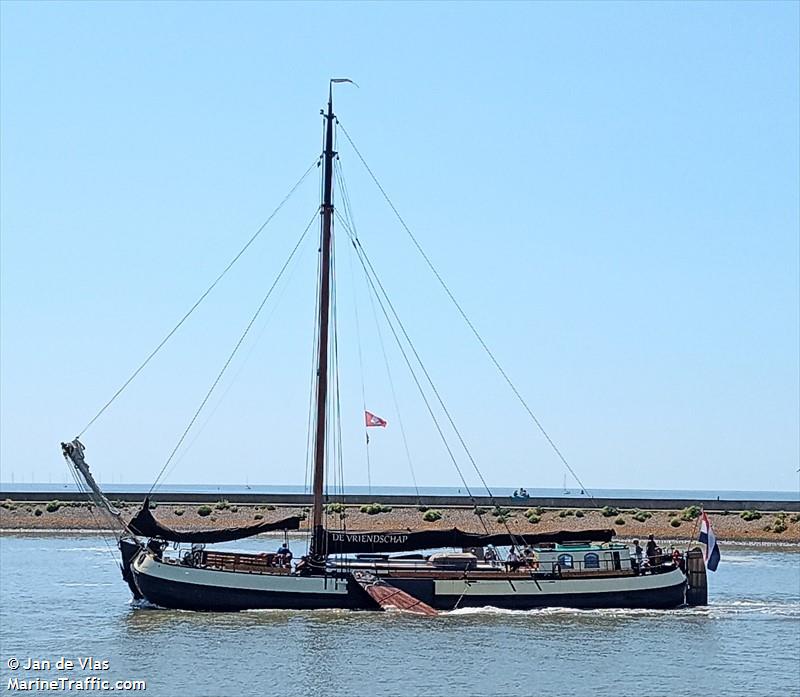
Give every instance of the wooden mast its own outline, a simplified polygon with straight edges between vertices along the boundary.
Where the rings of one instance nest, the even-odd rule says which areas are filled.
[[[314,446],[313,497],[312,520],[312,536],[310,550],[310,560],[315,566],[325,562],[326,550],[325,530],[323,523],[323,489],[326,449],[326,429],[328,374],[329,315],[330,303],[330,267],[333,211],[332,195],[333,191],[333,131],[334,117],[332,105],[332,80],[329,89],[329,98],[327,112],[324,116],[327,121],[324,151],[324,188],[322,208],[321,241],[320,249],[321,257],[321,268],[319,294],[317,381],[316,408],[316,429]]]

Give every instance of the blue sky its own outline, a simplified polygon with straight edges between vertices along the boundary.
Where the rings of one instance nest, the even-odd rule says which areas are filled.
[[[0,89],[2,230],[2,480],[64,481],[65,469],[57,443],[76,434],[250,236],[320,151],[321,117],[329,76],[349,76],[361,86],[337,89],[336,112],[435,264],[567,458],[589,487],[792,490],[798,487],[798,363],[799,17],[798,3],[403,3],[399,4],[3,3]],[[554,454],[489,365],[342,138],[339,149],[359,234],[488,481],[494,485],[561,486],[563,471]],[[233,366],[168,482],[296,484],[304,478],[316,243],[310,238]],[[107,482],[151,482],[318,203],[316,171],[172,343],[84,437],[93,466]],[[367,407],[389,420],[389,429],[372,434],[372,483],[408,485],[410,476],[363,278],[350,270],[347,245],[338,246],[345,479],[349,484],[366,484],[354,307],[358,307]],[[460,484],[395,350],[387,346],[417,479],[424,485]],[[461,459],[471,485],[477,477]]]

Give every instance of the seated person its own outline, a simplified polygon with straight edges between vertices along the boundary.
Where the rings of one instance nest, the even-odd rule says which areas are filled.
[[[517,570],[522,564],[516,551],[514,546],[512,546],[506,560],[506,565],[509,570]]]
[[[275,556],[275,562],[277,566],[282,567],[289,565],[292,559],[292,553],[285,541],[277,550]]]
[[[302,556],[297,564],[296,564],[294,573],[297,575],[305,575],[309,572],[310,568],[307,556]]]

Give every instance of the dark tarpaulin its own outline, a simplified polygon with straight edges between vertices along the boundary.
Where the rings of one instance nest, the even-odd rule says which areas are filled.
[[[301,519],[297,516],[293,516],[274,522],[263,522],[252,525],[217,529],[209,529],[193,531],[178,531],[164,525],[155,518],[149,509],[149,499],[145,499],[141,509],[128,524],[129,529],[136,535],[151,538],[155,537],[172,542],[197,543],[216,543],[236,540],[274,530],[299,530]]]
[[[508,533],[486,535],[477,533],[469,533],[454,528],[443,530],[433,530],[416,532],[406,531],[369,532],[327,531],[328,553],[368,553],[406,551],[450,547],[460,548],[473,547],[484,547],[488,545],[503,546],[526,544],[534,545],[548,543],[585,542],[609,542],[616,532],[610,529],[601,529],[574,531],[561,531],[550,533],[516,534],[512,535]]]

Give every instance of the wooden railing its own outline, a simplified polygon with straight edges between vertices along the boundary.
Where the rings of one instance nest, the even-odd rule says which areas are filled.
[[[275,553],[252,554],[208,551],[203,551],[200,564],[205,567],[210,569],[243,573],[274,574],[291,574],[291,566],[281,566],[277,564]]]

